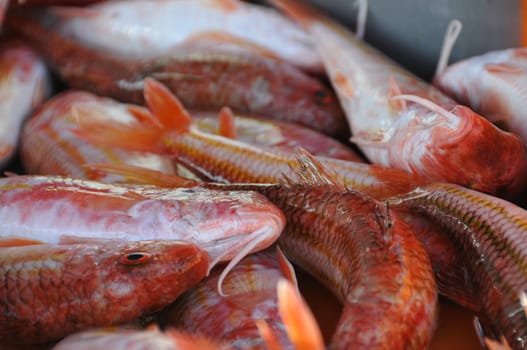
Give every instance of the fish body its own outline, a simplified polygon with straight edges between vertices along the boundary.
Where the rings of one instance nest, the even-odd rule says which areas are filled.
[[[245,115],[234,115],[234,134],[233,138],[242,142],[255,145],[261,147],[269,147],[287,151],[295,151],[299,146],[314,155],[359,162],[364,162],[364,159],[355,151],[350,147],[332,138],[298,124],[255,116]],[[217,134],[228,137],[221,132],[222,122],[216,113],[211,112],[191,111],[192,117],[199,129],[208,133]]]
[[[261,189],[286,214],[287,224],[279,243],[285,254],[297,265],[317,278],[331,290],[343,304],[343,309],[329,346],[333,349],[370,349],[374,343],[377,349],[420,349],[427,348],[434,330],[437,314],[437,290],[432,270],[425,250],[410,228],[393,213],[372,199],[358,193],[329,186],[280,185]]]
[[[158,239],[190,241],[207,251],[215,262],[230,260],[246,249],[259,250],[268,246],[277,239],[285,224],[283,214],[262,195],[245,191],[212,191],[204,188],[178,189],[164,189],[155,187],[116,185],[59,177],[35,176],[18,176],[0,179],[0,202],[7,204],[0,206],[0,230],[3,240],[14,237],[54,244],[73,239],[120,239],[132,241]]]
[[[297,154],[276,149],[258,147],[227,138],[202,132],[192,122],[189,115],[178,101],[171,101],[174,97],[158,83],[150,80],[146,84],[145,93],[151,104],[152,116],[157,121],[153,124],[146,124],[139,129],[128,129],[124,133],[122,127],[115,125],[84,125],[82,137],[98,142],[126,148],[149,150],[173,156],[186,167],[206,180],[219,182],[280,183],[286,178],[293,183],[302,183],[302,176],[291,168],[299,165]],[[438,228],[413,214],[404,213],[401,217],[410,224],[423,241],[429,243],[430,256],[434,258],[432,263],[437,274],[441,293],[461,304],[475,310],[480,308],[472,293],[473,288],[466,277],[466,267],[459,263],[455,248]],[[380,167],[373,165],[319,157],[315,158],[334,173],[347,188],[362,192],[378,199],[384,199],[411,191],[424,182],[421,178],[401,170]],[[152,183],[161,186],[180,186],[177,181],[170,181],[160,174],[135,168],[123,171],[143,183]]]
[[[99,97],[87,92],[77,91],[68,91],[54,97],[43,105],[25,124],[22,131],[20,151],[22,164],[28,174],[58,175],[80,179],[96,180],[107,183],[126,182],[126,178],[110,175],[105,177],[82,166],[86,163],[106,163],[117,164],[124,163],[156,170],[166,173],[175,173],[175,167],[169,159],[154,154],[142,152],[128,152],[124,150],[107,147],[89,142],[80,138],[74,133],[82,122],[85,115],[75,111],[82,109],[89,109],[93,111],[89,118],[96,118],[102,122],[114,120],[124,123],[132,123],[136,122],[134,115],[129,111],[130,105],[122,104],[107,98]]]
[[[447,229],[450,238],[459,247],[486,314],[495,332],[503,334],[513,349],[524,349],[527,345],[527,317],[524,312],[524,304],[519,296],[527,290],[527,250],[525,246],[527,211],[507,201],[453,184],[438,183],[425,186],[391,203],[421,211]]]
[[[270,0],[276,5],[297,20],[312,37],[347,116],[352,135],[352,139],[372,163],[405,170],[434,181],[451,182],[486,192],[507,194],[514,193],[520,185],[518,180],[525,165],[525,149],[520,140],[514,135],[501,130],[467,107],[459,105],[438,90],[405,70],[378,51],[354,36],[347,29],[298,1],[292,0]]]
[[[263,115],[276,119],[296,122],[342,140],[349,135],[346,120],[333,92],[319,80],[284,62],[254,54],[204,47],[180,47],[167,57],[155,58],[139,62],[112,57],[83,46],[64,37],[41,23],[38,19],[17,15],[12,15],[6,19],[6,25],[32,45],[60,75],[69,86],[130,103],[142,104],[144,79],[148,77],[155,77],[163,82],[178,95],[189,108],[218,110],[225,106],[231,107],[235,112]]]
[[[276,288],[279,280],[284,277],[276,254],[272,251],[266,250],[246,257],[237,264],[223,282],[222,287],[225,296],[219,294],[216,287],[221,271],[217,269],[213,270],[210,276],[183,295],[172,305],[163,312],[165,325],[202,334],[212,339],[221,339],[225,344],[237,349],[267,349],[267,345],[257,326],[256,320],[264,320],[269,326],[273,334],[277,337],[282,349],[295,349],[288,338],[284,325],[280,317]]]
[[[71,13],[63,18],[58,27],[60,33],[96,50],[116,56],[143,60],[161,56],[168,56],[174,48],[187,42],[198,41],[202,38],[213,37],[215,33],[223,34],[226,42],[239,42],[247,46],[259,47],[261,51],[268,51],[278,58],[312,71],[322,71],[322,64],[307,35],[295,24],[273,9],[236,0],[180,0],[176,1],[158,0],[141,0],[132,2],[113,1],[91,6],[85,12],[92,14],[83,16],[83,11],[79,11],[79,16]]]
[[[225,349],[227,348],[202,337],[194,336],[190,334],[186,334],[174,329],[169,329],[162,331],[157,328],[150,327],[146,329],[108,328],[89,330],[73,334],[67,337],[62,340],[51,349],[56,350],[83,350],[102,349],[125,350],[208,350]]]
[[[206,253],[193,244],[174,241],[146,241],[132,242],[110,241],[97,244],[50,245],[44,244],[1,248],[0,261],[0,277],[3,287],[0,291],[0,303],[2,310],[0,317],[0,338],[3,343],[13,343],[30,344],[57,340],[66,335],[85,328],[110,326],[129,321],[143,315],[157,311],[174,301],[182,292],[194,285],[205,276],[210,266],[210,259]]]
[[[35,108],[41,104],[50,92],[51,88],[51,82],[44,61],[26,44],[16,41],[11,41],[3,44],[0,50],[0,152],[0,168],[4,167],[13,157],[17,148],[21,128],[24,121]]]
[[[449,66],[435,78],[434,84],[457,100],[468,105],[499,126],[520,136],[524,144],[527,144],[527,114],[524,113],[523,104],[527,96],[527,48],[516,48],[490,52],[458,62]]]
[[[292,164],[300,180],[275,184],[220,184],[208,183],[200,185],[216,189],[222,188],[256,190],[265,195],[284,212],[287,224],[279,241],[280,246],[292,261],[324,283],[345,305],[330,346],[337,349],[354,349],[369,348],[373,344],[382,349],[422,349],[429,344],[435,325],[437,298],[436,285],[428,256],[421,243],[411,228],[386,206],[365,195],[350,190],[337,181],[314,158],[298,157],[298,165]],[[202,293],[196,293],[197,303],[202,303]]]

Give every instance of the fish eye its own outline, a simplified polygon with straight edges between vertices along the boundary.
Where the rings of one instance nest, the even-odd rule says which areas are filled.
[[[148,253],[142,252],[131,252],[133,253],[128,253],[121,256],[120,260],[120,264],[121,263],[125,265],[139,265],[144,263],[148,261],[150,256]]]
[[[327,93],[325,91],[318,89],[315,92],[315,96],[319,98],[323,98],[327,97]]]

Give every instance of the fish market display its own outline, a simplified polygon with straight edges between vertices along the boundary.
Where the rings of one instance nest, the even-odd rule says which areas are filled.
[[[470,58],[456,63],[449,66],[436,77],[434,84],[459,101],[468,105],[499,126],[520,136],[524,144],[527,144],[527,116],[523,106],[527,96],[527,48],[516,48],[490,52],[483,55]]]
[[[255,349],[278,350],[366,349],[467,350],[527,349],[527,272],[526,253],[527,130],[522,119],[527,51],[523,48],[495,51],[444,67],[454,37],[460,30],[460,21],[451,22],[433,86],[416,77],[364,42],[390,31],[390,21],[375,16],[379,5],[360,0],[345,5],[358,14],[356,24],[333,21],[302,0],[50,0],[0,1],[0,138],[0,350],[126,349]],[[439,16],[438,8],[425,6],[422,13]],[[369,10],[368,31],[364,24]]]
[[[142,315],[157,311],[172,302],[183,292],[194,285],[205,276],[210,266],[210,260],[206,253],[193,244],[175,241],[146,241],[132,242],[111,241],[104,243],[92,244],[54,245],[40,244],[23,246],[3,247],[0,251],[0,277],[1,281],[0,300],[2,311],[0,315],[0,338],[3,343],[24,343],[28,344],[56,340],[70,333],[87,328],[109,326],[132,320]]]
[[[17,148],[19,134],[23,123],[33,109],[40,105],[50,92],[50,79],[43,60],[24,43],[16,41],[4,41],[0,47],[0,169],[4,168],[13,157]]]
[[[165,89],[153,80],[147,80],[145,89],[146,99],[153,113],[149,123],[139,128],[133,128],[115,125],[91,123],[84,126],[82,136],[92,140],[91,142],[107,143],[121,147],[145,150],[157,150],[162,153],[172,155],[186,167],[207,180],[237,182],[279,183],[286,177],[293,182],[303,182],[302,174],[292,170],[292,165],[298,164],[297,155],[287,152],[256,147],[229,139],[200,132],[193,124],[188,114],[177,100]],[[430,256],[434,258],[433,265],[440,281],[441,293],[461,304],[477,310],[479,305],[472,293],[473,288],[466,276],[466,267],[460,264],[452,244],[444,238],[444,234],[432,225],[425,223],[424,219],[411,214],[406,213],[402,216],[426,242],[434,242],[426,247],[431,250]],[[378,167],[370,165],[319,157],[317,159],[325,164],[341,178],[345,186],[365,193],[380,199],[407,192],[415,188],[422,180],[415,176],[399,170]],[[153,183],[163,186],[172,177],[137,169],[125,169],[119,174],[137,181],[143,179],[140,183]],[[124,167],[98,166],[92,168],[98,170],[108,169],[120,171]]]
[[[345,111],[352,133],[352,139],[372,163],[405,170],[425,177],[431,180],[455,183],[485,192],[510,196],[524,186],[522,172],[525,166],[525,148],[515,135],[501,131],[491,123],[465,106],[459,105],[435,88],[422,81],[396,64],[381,53],[355,37],[342,26],[294,0],[270,0],[298,21],[311,35]]]

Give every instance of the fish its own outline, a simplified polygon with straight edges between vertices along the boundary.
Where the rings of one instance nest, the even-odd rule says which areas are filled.
[[[180,101],[155,80],[147,79],[145,89],[146,100],[152,113],[152,118],[144,118],[144,123],[140,128],[108,123],[101,124],[87,122],[79,127],[79,137],[88,139],[95,143],[106,144],[127,149],[148,150],[152,152],[171,156],[204,180],[218,182],[241,182],[274,184],[282,182],[285,176],[292,182],[303,182],[298,172],[292,170],[292,165],[299,167],[297,154],[253,146],[239,141],[202,132],[195,125]],[[460,304],[476,311],[481,307],[472,293],[474,289],[466,275],[466,267],[459,262],[455,247],[436,226],[425,222],[423,218],[411,213],[404,213],[400,216],[410,224],[422,241],[427,243],[441,289],[440,292]],[[367,164],[320,157],[314,158],[335,173],[347,188],[362,192],[379,200],[390,198],[413,190],[423,183],[423,179],[404,171]],[[140,183],[162,186],[186,186],[172,176],[137,168],[131,169],[124,165],[91,164],[90,168],[95,171],[108,172],[124,176]],[[92,119],[87,116],[84,120],[88,121]],[[92,113],[88,110],[79,113]]]
[[[51,92],[51,78],[42,58],[27,45],[21,41],[11,39],[4,40],[0,48],[0,164],[0,169],[4,169],[13,158],[18,148],[20,131],[24,121],[34,109],[41,105]]]
[[[512,196],[525,186],[521,176],[526,166],[525,147],[517,136],[501,130],[468,107],[458,104],[435,88],[404,69],[377,50],[357,38],[344,27],[300,1],[292,0],[270,0],[270,2],[294,19],[310,34],[324,65],[346,115],[352,135],[351,141],[355,143],[372,163],[404,170],[425,177],[431,181],[454,183],[480,191],[503,196]]]
[[[142,152],[129,152],[92,143],[77,137],[73,131],[85,115],[74,113],[78,106],[94,110],[90,117],[101,121],[110,120],[117,120],[124,123],[134,123],[137,114],[141,112],[141,107],[123,104],[108,98],[101,97],[82,91],[75,91],[69,90],[53,97],[28,119],[22,130],[20,145],[20,157],[23,168],[27,174],[40,175],[57,175],[74,178],[92,180],[108,183],[122,183],[128,180],[120,176],[110,175],[103,175],[83,167],[83,163],[126,163],[156,170],[166,173],[176,173],[176,168],[171,160],[155,154]],[[136,112],[129,112],[132,108]]]
[[[184,294],[162,312],[162,326],[195,332],[211,339],[221,340],[227,346],[238,349],[267,349],[267,341],[261,334],[257,322],[265,321],[269,330],[277,341],[280,349],[295,349],[288,337],[278,306],[277,283],[285,277],[293,279],[293,284],[297,285],[293,269],[281,254],[274,249],[268,249],[249,255],[239,262],[225,279],[222,284],[223,295],[219,293],[216,287],[221,276],[221,269],[214,269],[208,277]]]
[[[227,349],[224,346],[203,337],[181,332],[180,330],[172,329],[160,330],[158,326],[153,325],[145,329],[135,329],[120,327],[111,327],[88,330],[73,334],[65,338],[55,345],[51,350],[87,350],[96,349],[131,350],[135,349],[150,350],[208,350]]]
[[[216,191],[203,188],[179,188],[169,189],[150,186],[119,185],[53,176],[36,176],[26,175],[0,178],[0,202],[5,204],[0,207],[0,246],[17,240],[36,241],[50,244],[73,243],[79,240],[119,239],[128,241],[147,240],[180,240],[194,243],[207,252],[212,260],[211,268],[219,262],[230,261],[224,275],[246,254],[269,247],[278,237],[286,224],[283,213],[261,194],[247,191]]]
[[[294,151],[300,147],[314,155],[357,162],[365,162],[364,158],[355,150],[347,145],[314,130],[298,124],[256,116],[235,114],[227,107],[223,107],[219,113],[202,111],[188,111],[199,129],[208,133],[216,134],[234,139],[261,147],[269,147],[287,151]]]
[[[84,328],[110,326],[129,321],[143,315],[158,311],[175,300],[180,294],[200,281],[207,273],[210,263],[208,255],[194,244],[177,241],[145,241],[127,242],[112,240],[106,242],[58,245],[40,244],[19,245],[0,248],[0,278],[3,287],[0,291],[0,304],[3,310],[0,316],[0,338],[2,343],[29,344],[53,341]]]
[[[424,248],[411,229],[392,211],[372,198],[348,189],[328,174],[308,157],[301,169],[305,176],[304,183],[255,186],[283,211],[288,223],[277,243],[291,261],[326,285],[343,304],[343,309],[329,345],[333,349],[368,349],[374,344],[381,349],[422,349],[428,346],[436,326],[437,310],[437,289],[429,259]]]
[[[527,48],[512,48],[514,49],[497,50],[463,60],[450,65],[440,72],[434,79],[434,85],[455,99],[471,107],[492,122],[504,129],[519,135],[524,145],[527,145],[527,116],[523,111],[523,102],[527,97]]]
[[[170,56],[138,61],[128,60],[107,55],[68,39],[41,23],[38,18],[20,14],[12,14],[4,21],[7,27],[21,37],[43,56],[52,69],[71,87],[133,104],[144,104],[143,89],[145,77],[155,77],[172,88],[189,108],[215,110],[227,106],[240,113],[250,113],[298,123],[339,139],[347,139],[349,133],[344,115],[332,90],[318,78],[310,76],[295,67],[284,62],[258,55],[205,47],[180,47],[171,51]],[[49,21],[49,13],[43,13],[44,20]]]
[[[389,203],[392,208],[399,206],[422,212],[437,223],[445,228],[451,240],[459,247],[483,306],[482,311],[487,317],[495,333],[502,334],[513,349],[524,349],[527,345],[527,318],[521,296],[527,289],[527,252],[524,245],[527,223],[527,211],[508,201],[454,184],[442,183],[434,183],[419,188],[408,194],[393,198]]]
[[[232,43],[251,48],[258,53],[262,52],[311,72],[323,72],[321,60],[305,32],[294,23],[274,9],[236,0],[180,0],[176,1],[156,0],[137,0],[133,2],[108,2],[91,6],[62,14],[61,19],[57,25],[57,31],[62,35],[99,51],[118,57],[126,57],[141,60],[170,55],[173,48],[183,44],[210,38],[218,39],[227,44]]]
[[[204,183],[199,185],[215,189],[224,188],[252,190],[262,193],[282,210],[286,218],[286,226],[277,243],[291,261],[326,285],[343,304],[343,310],[330,343],[331,349],[354,349],[369,348],[372,343],[383,349],[427,348],[436,325],[437,309],[437,287],[427,254],[421,242],[409,226],[384,204],[368,196],[345,187],[335,176],[312,156],[298,156],[298,165],[292,165],[301,180],[270,184],[214,183]]]

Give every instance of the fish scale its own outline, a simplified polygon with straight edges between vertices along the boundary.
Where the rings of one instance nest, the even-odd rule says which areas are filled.
[[[520,293],[527,291],[527,246],[524,239],[527,232],[527,211],[507,201],[452,184],[430,184],[399,200],[394,201],[394,205],[400,205],[420,210],[447,228],[451,238],[460,248],[471,274],[487,315],[495,331],[503,334],[514,349],[523,349],[527,344],[527,317],[524,313],[519,297]]]
[[[324,283],[345,305],[330,344],[331,349],[369,349],[373,343],[379,349],[423,349],[429,344],[434,330],[437,314],[437,289],[427,254],[421,243],[407,225],[380,203],[360,193],[333,186],[301,183],[281,185],[248,185],[238,184],[221,185],[207,184],[213,188],[229,187],[256,190],[264,194],[284,212],[287,222],[284,232],[279,239],[280,246],[292,261]]]

